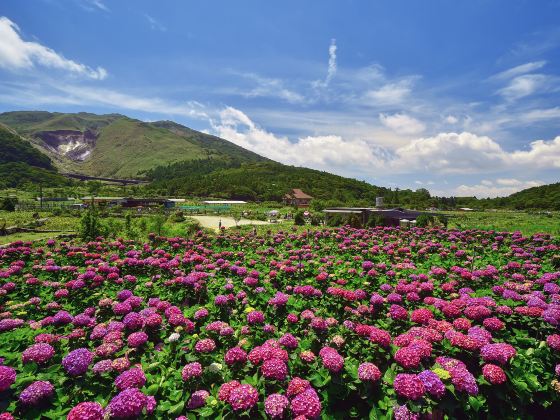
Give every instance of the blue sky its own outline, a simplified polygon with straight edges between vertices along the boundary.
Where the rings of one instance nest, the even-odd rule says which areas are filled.
[[[281,1],[216,1],[2,0],[0,17],[0,111],[21,110],[116,112],[144,120],[168,119],[220,136],[280,162],[329,171],[389,187],[429,189],[435,195],[503,196],[524,188],[560,180],[560,1],[551,1],[365,1],[349,0]]]

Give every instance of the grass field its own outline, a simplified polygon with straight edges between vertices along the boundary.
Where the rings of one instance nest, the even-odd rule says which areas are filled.
[[[547,233],[556,236],[560,236],[560,213],[554,212],[547,214],[543,212],[536,213],[505,211],[487,212],[453,212],[445,213],[450,216],[448,227],[452,228],[493,230],[502,231],[520,231],[525,235],[531,235],[535,233]]]

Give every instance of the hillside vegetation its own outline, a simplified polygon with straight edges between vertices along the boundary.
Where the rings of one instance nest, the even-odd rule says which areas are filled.
[[[59,175],[53,166],[49,157],[37,150],[18,135],[8,128],[0,124],[0,188],[6,188],[19,187],[29,183],[43,183],[46,185],[63,185],[67,183],[66,179]]]

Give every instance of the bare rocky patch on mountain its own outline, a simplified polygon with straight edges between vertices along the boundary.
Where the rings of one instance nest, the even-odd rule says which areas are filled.
[[[91,130],[85,130],[84,132],[72,130],[56,130],[52,131],[46,131],[38,132],[34,135],[43,141],[44,147],[53,153],[67,158],[73,161],[81,162],[85,160],[91,153],[95,146],[98,134]]]

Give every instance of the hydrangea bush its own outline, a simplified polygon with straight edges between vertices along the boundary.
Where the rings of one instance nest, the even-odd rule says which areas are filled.
[[[0,250],[0,418],[101,419],[160,418],[164,419],[231,418],[313,419],[322,418],[524,418],[560,415],[560,272],[557,265],[560,243],[546,234],[524,237],[518,232],[383,228],[361,229],[345,228],[270,233],[260,236],[225,231],[214,237],[200,232],[191,238],[165,238],[152,235],[146,243],[117,239],[81,243],[49,241],[47,246],[18,242]]]

